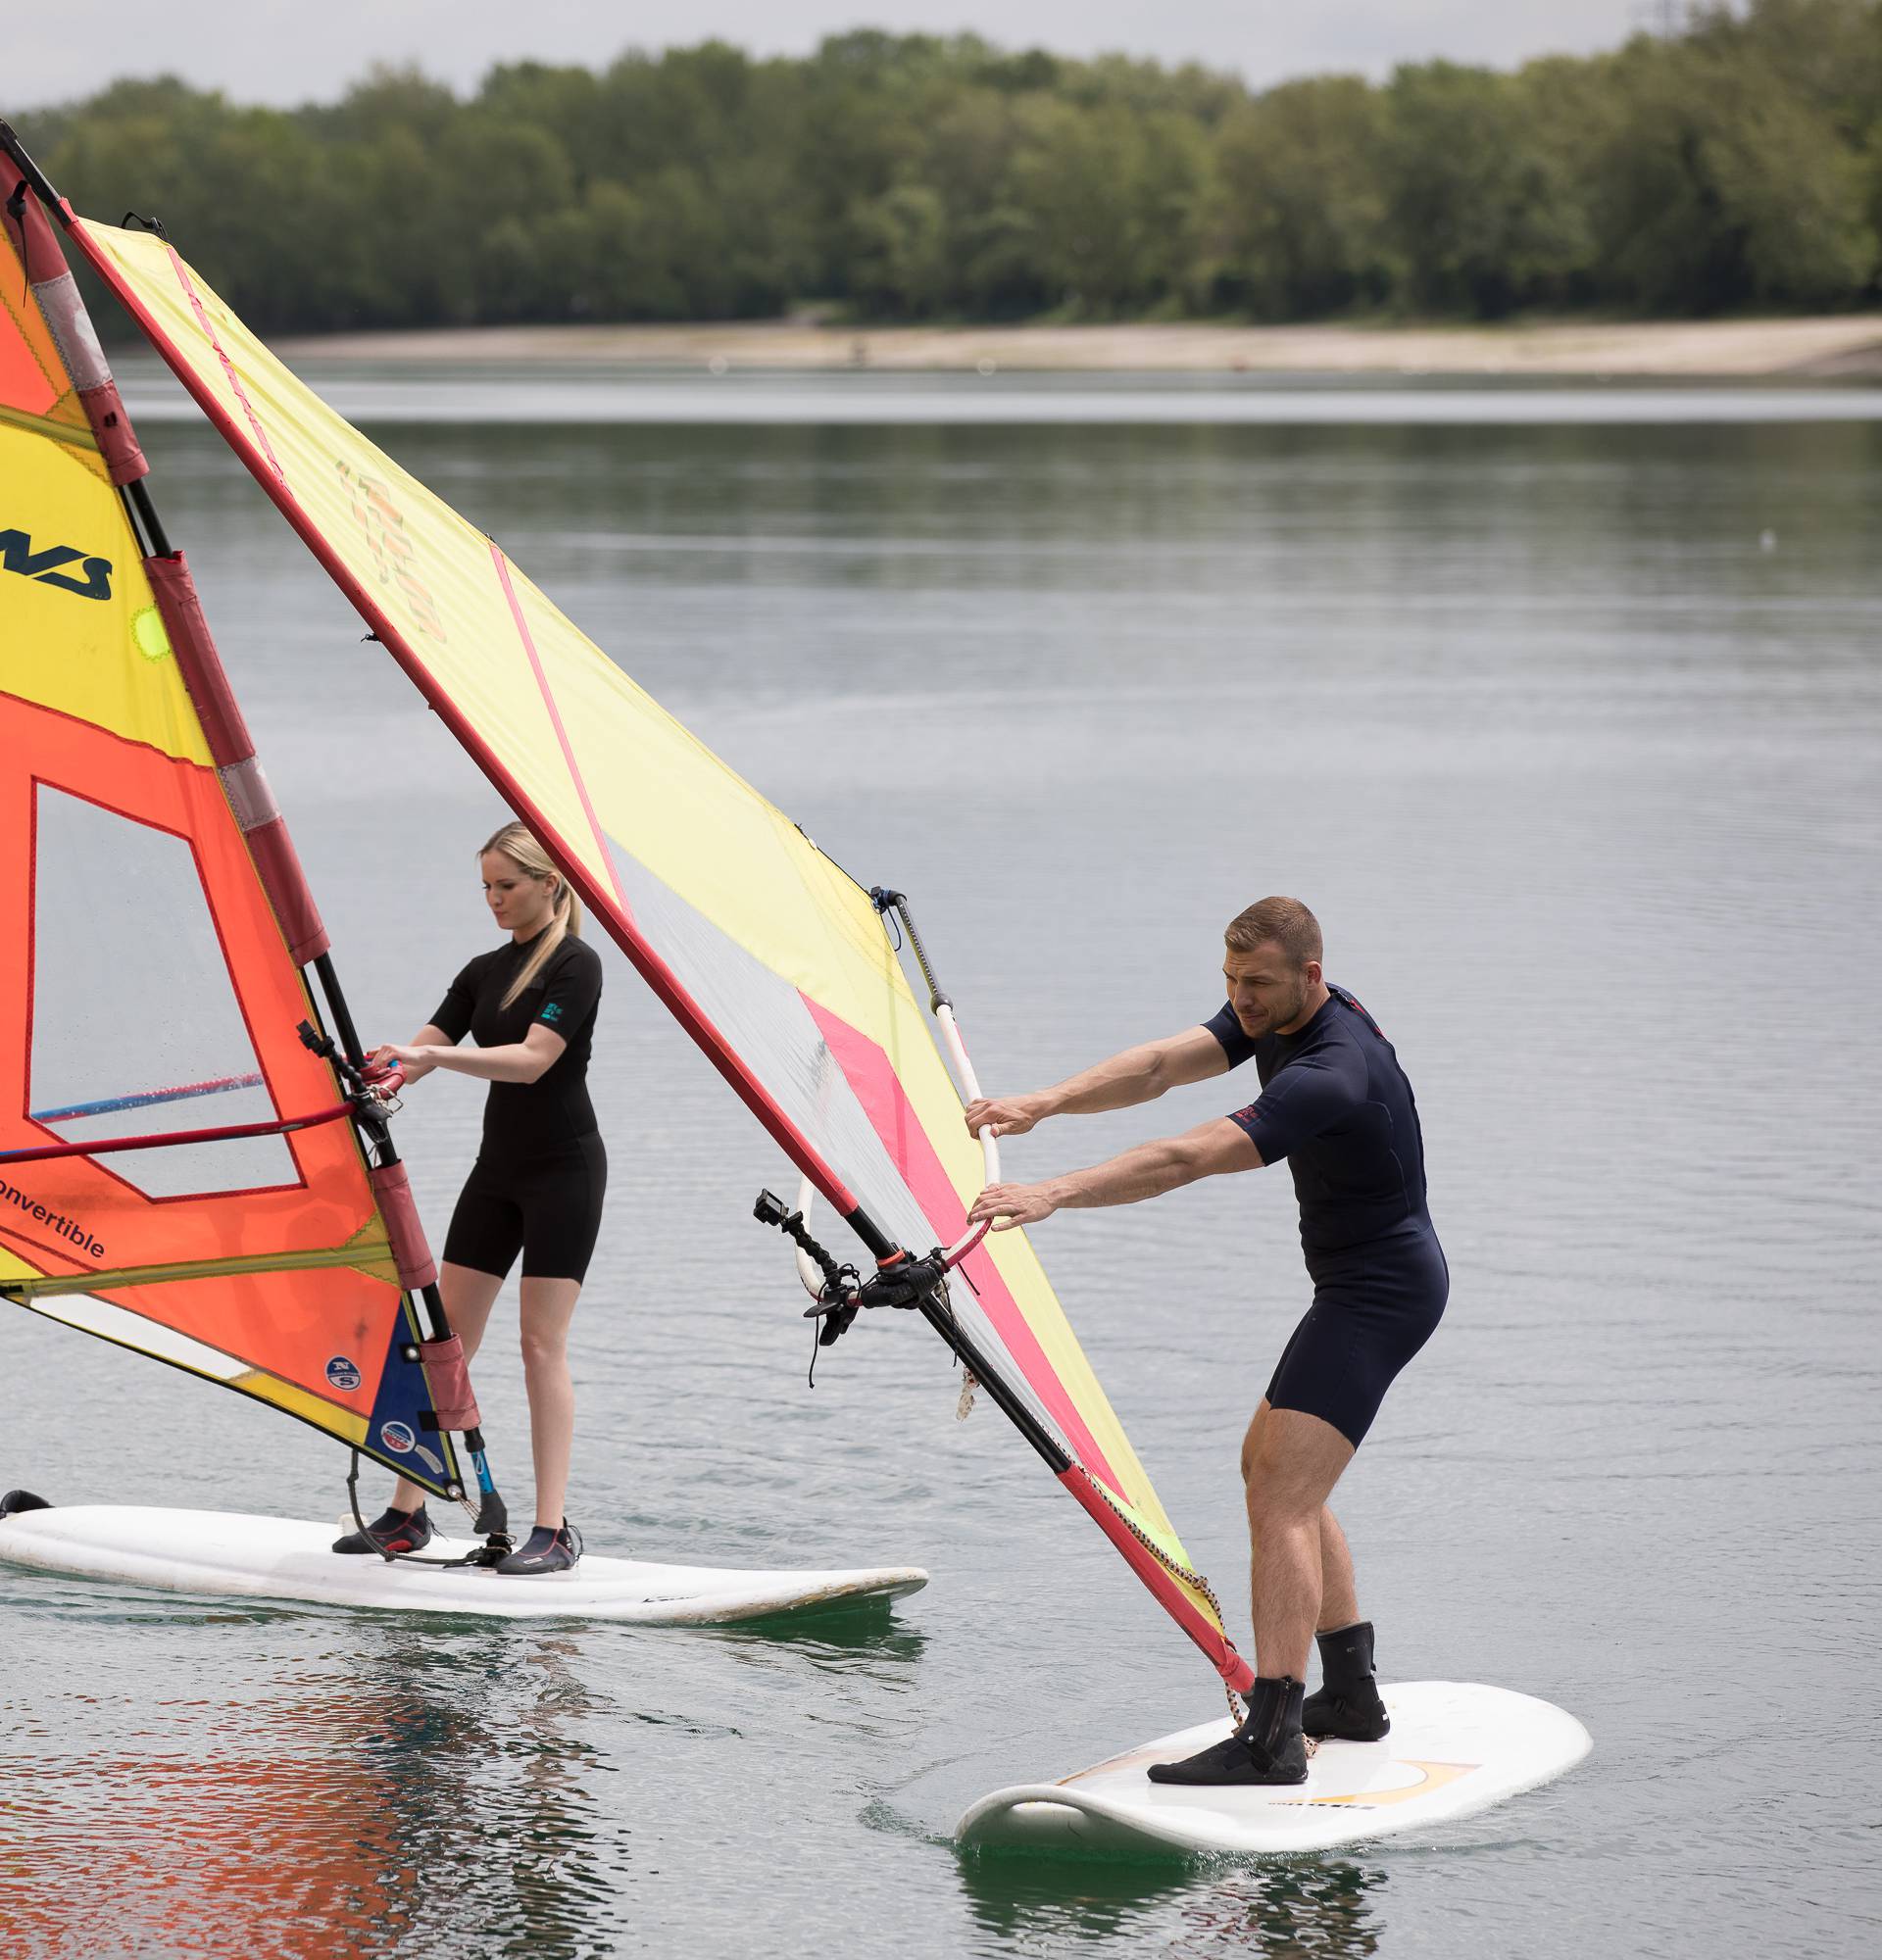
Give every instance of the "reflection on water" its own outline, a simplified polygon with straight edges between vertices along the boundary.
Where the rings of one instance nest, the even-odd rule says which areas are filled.
[[[928,1645],[928,1637],[919,1626],[899,1623],[893,1606],[876,1600],[867,1611],[815,1618],[801,1629],[784,1617],[718,1629],[703,1629],[700,1634],[746,1652],[787,1652],[800,1657],[808,1670],[854,1680],[904,1680]]]
[[[1379,1910],[1384,1901],[1385,1871],[1341,1861],[1288,1861],[1223,1878],[1202,1894],[1186,1897],[1179,1912],[1181,1930],[1164,1951],[1187,1960],[1222,1960],[1222,1956],[1258,1953],[1273,1960],[1363,1960],[1379,1951],[1384,1929]]]
[[[881,1608],[682,1635],[703,1655],[718,1650],[718,1716],[672,1715],[611,1691],[577,1632],[257,1607],[221,1610],[108,1587],[8,1573],[23,1617],[139,1630],[179,1658],[160,1694],[66,1692],[52,1720],[0,1698],[9,1745],[0,1774],[0,1955],[246,1956],[259,1960],[336,1960],[362,1954],[416,1960],[461,1943],[470,1952],[575,1960],[616,1952],[642,1875],[634,1826],[622,1819],[613,1785],[699,1742],[736,1740],[748,1670],[819,1713],[834,1747],[846,1730],[865,1746],[877,1724],[870,1701],[907,1690],[927,1640]],[[249,1633],[271,1650],[252,1680],[208,1678],[192,1692],[189,1656],[200,1642]]]
[[[1197,1883],[1195,1873],[1179,1864],[1142,1864],[1067,1858],[1048,1860],[965,1851],[956,1855],[961,1887],[979,1929],[996,1937],[999,1950],[1051,1950],[1069,1936],[1081,1940],[1105,1940],[1141,1930],[1156,1917],[1146,1909],[1164,1906],[1186,1894]]]
[[[12,1761],[0,1781],[0,1801],[29,1832],[8,1831],[0,1861],[13,1952],[78,1953],[101,1939],[149,1956],[240,1953],[262,1960],[337,1960],[357,1954],[421,1955],[479,1928],[483,1950],[570,1957],[598,1951],[594,1913],[631,1882],[593,1784],[605,1766],[590,1732],[619,1714],[581,1678],[570,1641],[495,1630],[441,1643],[422,1628],[337,1629],[330,1651],[278,1677],[255,1699],[221,1705],[182,1692],[125,1712],[135,1750],[102,1748],[89,1719],[108,1704],[80,1696],[79,1736],[46,1737],[30,1769]]]
[[[479,1926],[491,1951],[570,1959],[598,1950],[597,1915],[632,1884],[631,1864],[610,1854],[619,1848],[593,1785],[607,1765],[593,1736],[622,1714],[580,1679],[571,1639],[511,1635],[455,1644],[447,1656],[413,1635],[374,1672],[385,1700],[355,1742],[355,1754],[385,1793],[358,1843],[358,1857],[395,1880],[372,1894],[373,1911],[360,1915],[390,1953],[424,1953]]]
[[[1226,1956],[1260,1954],[1265,1960],[1365,1960],[1380,1950],[1385,1871],[1338,1859],[1276,1859],[1246,1869],[1186,1867],[1115,1860],[1043,1859],[992,1854],[964,1854],[958,1860],[962,1886],[980,1928],[998,1937],[1000,1951],[1055,1951],[1064,1943],[1111,1941],[1188,1960],[1226,1960]]]

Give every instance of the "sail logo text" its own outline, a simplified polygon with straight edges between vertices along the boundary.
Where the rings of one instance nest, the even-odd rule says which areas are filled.
[[[405,517],[394,503],[385,484],[336,460],[335,465],[349,497],[351,513],[361,527],[380,584],[401,602],[405,611],[424,634],[441,644],[447,635],[430,592],[415,573],[415,547],[406,533]]]
[[[0,1179],[0,1201],[9,1202],[31,1214],[35,1221],[49,1226],[61,1236],[74,1244],[76,1249],[95,1258],[103,1258],[106,1248],[74,1221],[53,1211],[31,1199],[24,1192]]]
[[[112,561],[84,553],[80,548],[65,545],[47,546],[35,551],[27,533],[18,528],[0,529],[0,568],[86,599],[107,600],[111,595]],[[62,568],[76,564],[83,575],[82,580]]]

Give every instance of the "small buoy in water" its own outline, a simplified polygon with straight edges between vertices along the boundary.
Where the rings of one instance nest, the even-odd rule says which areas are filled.
[[[715,355],[710,360],[708,364],[710,371],[717,376],[726,372],[729,365],[724,356]]]
[[[997,371],[997,363],[990,358],[982,357],[977,361],[976,366],[977,372],[983,376],[992,375]]]
[[[1778,541],[1777,533],[1772,529],[1766,528],[1759,533],[1758,544],[1760,551],[1767,554],[1775,551]]]

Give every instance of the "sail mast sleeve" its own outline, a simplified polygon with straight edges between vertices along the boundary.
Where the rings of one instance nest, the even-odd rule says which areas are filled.
[[[141,451],[96,333],[57,237],[41,207],[41,197],[55,203],[69,223],[70,214],[19,145],[10,126],[0,122],[0,142],[23,173],[18,184],[10,187],[5,207],[9,227],[28,283],[94,433],[114,486],[123,489],[148,475],[148,464]]]

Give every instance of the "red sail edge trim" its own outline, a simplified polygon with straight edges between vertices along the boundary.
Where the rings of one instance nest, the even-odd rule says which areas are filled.
[[[88,220],[74,218],[71,228],[85,257],[314,556],[493,786],[558,859],[563,871],[643,979],[795,1164],[845,1217],[861,1208],[857,1199],[765,1089],[658,953],[621,914],[613,897],[587,872],[564,837],[489,749],[488,745],[438,684],[402,632],[354,576],[272,466],[264,465],[249,440],[206,386],[136,294],[125,286],[109,257],[91,238]]]

